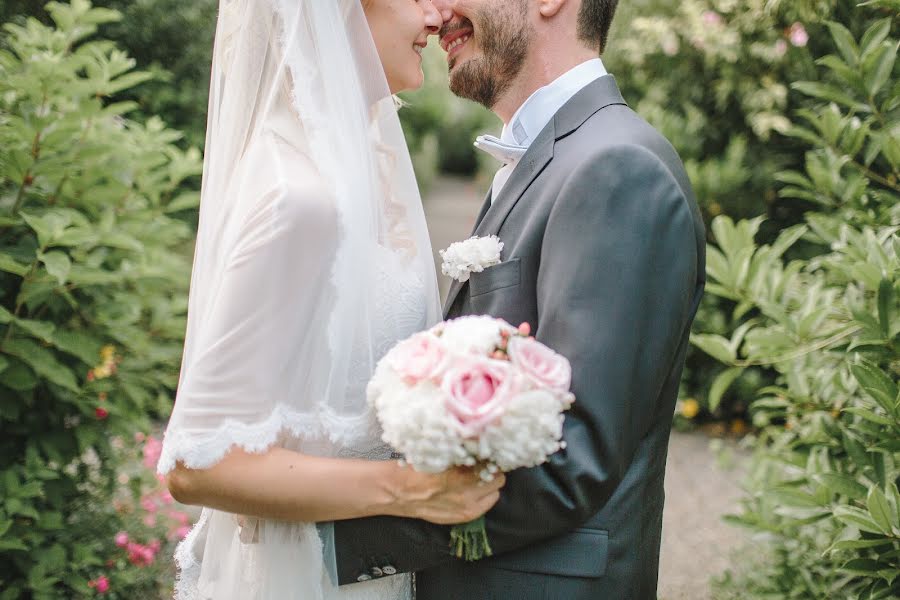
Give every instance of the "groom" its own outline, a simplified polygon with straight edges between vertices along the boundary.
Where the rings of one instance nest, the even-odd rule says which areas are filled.
[[[564,432],[567,448],[540,467],[510,472],[499,503],[486,516],[494,557],[469,564],[448,556],[449,529],[420,521],[383,517],[335,523],[337,573],[341,585],[415,570],[418,600],[543,599],[655,599],[664,497],[663,482],[669,434],[690,328],[704,287],[704,227],[683,166],[671,145],[627,106],[601,60],[617,0],[432,0],[445,19],[440,42],[448,54],[451,91],[491,108],[505,123],[501,138],[480,137],[477,145],[504,161],[477,220],[475,236],[497,235],[505,245],[501,263],[452,286],[445,307],[446,318],[485,313],[514,323],[530,322],[538,339],[571,360],[576,403],[566,416]]]

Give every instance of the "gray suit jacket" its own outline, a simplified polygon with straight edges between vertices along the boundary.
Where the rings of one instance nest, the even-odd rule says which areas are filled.
[[[663,486],[668,439],[691,325],[703,291],[705,276],[705,235],[702,220],[681,161],[668,141],[626,106],[611,75],[586,86],[559,111],[526,152],[493,206],[486,202],[476,224],[476,236],[497,235],[505,243],[501,263],[451,287],[445,309],[447,319],[467,314],[490,314],[516,324],[530,322],[538,339],[571,360],[576,403],[566,416],[563,434],[568,446],[543,466],[511,472],[498,504],[487,514],[488,532],[496,556],[476,563],[464,563],[448,556],[448,529],[421,521],[383,517],[336,522],[335,531],[338,577],[343,585],[372,573],[416,571],[418,600],[513,598],[519,600],[577,598],[638,600],[655,598],[664,495]]]

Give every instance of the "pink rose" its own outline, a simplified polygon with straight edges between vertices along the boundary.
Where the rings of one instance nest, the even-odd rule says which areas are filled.
[[[127,546],[129,542],[129,538],[127,532],[118,532],[115,537],[115,543],[117,547],[123,548]]]
[[[563,393],[568,392],[571,385],[572,371],[569,361],[546,346],[532,338],[515,337],[511,339],[507,350],[512,364],[521,369],[526,376],[539,386]]]
[[[420,381],[440,377],[446,365],[447,353],[443,345],[438,338],[427,331],[413,336],[399,344],[390,354],[390,364],[400,375],[410,383],[414,384]]]
[[[796,22],[790,26],[789,37],[791,44],[797,47],[803,47],[807,45],[809,38],[808,34],[803,25],[798,22]]]
[[[515,391],[514,381],[509,365],[503,362],[473,359],[461,361],[444,376],[443,389],[446,395],[445,405],[447,409],[457,420],[462,427],[463,436],[476,437],[503,415],[509,400]]]

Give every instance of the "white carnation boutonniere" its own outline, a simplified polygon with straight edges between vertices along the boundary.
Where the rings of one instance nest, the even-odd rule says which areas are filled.
[[[446,249],[439,252],[443,260],[442,267],[442,273],[461,283],[468,281],[472,273],[479,273],[492,266],[501,263],[500,255],[504,245],[495,234],[487,237],[474,236],[464,241],[453,243]]]

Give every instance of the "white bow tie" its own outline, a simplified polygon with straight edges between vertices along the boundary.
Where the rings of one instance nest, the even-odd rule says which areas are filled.
[[[492,135],[481,135],[476,138],[475,147],[486,152],[505,165],[517,163],[526,152],[529,147],[519,145],[509,144]]]

